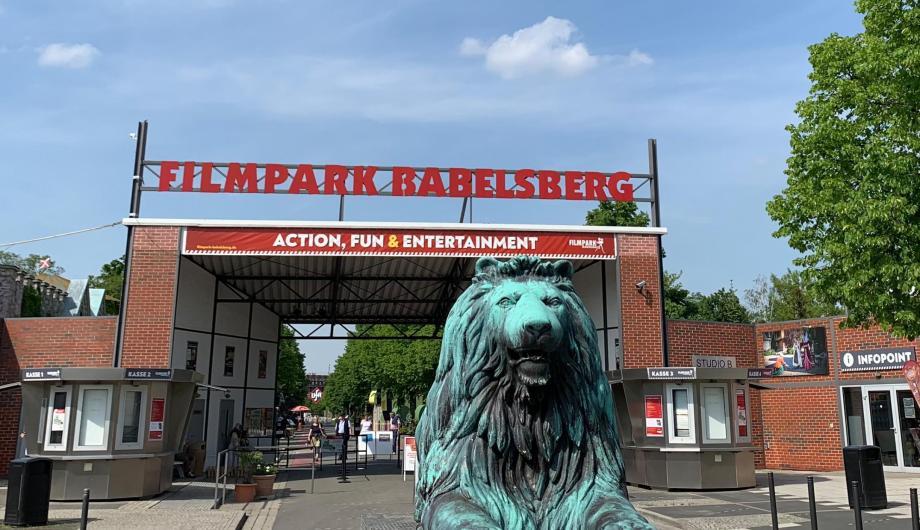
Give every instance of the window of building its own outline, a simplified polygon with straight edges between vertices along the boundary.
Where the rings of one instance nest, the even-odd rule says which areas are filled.
[[[258,379],[265,379],[267,376],[267,372],[268,352],[265,350],[260,350],[258,360]]]
[[[198,341],[188,341],[186,351],[186,369],[191,370],[197,370],[198,345]]]
[[[272,432],[272,426],[273,410],[270,408],[247,408],[244,417],[244,427],[249,437],[260,437],[271,436]]]
[[[228,377],[232,377],[234,372],[235,348],[234,346],[226,346],[225,352],[224,367],[224,376]]]
[[[49,395],[46,416],[44,443],[44,450],[49,451],[65,451],[66,447],[69,427],[71,403],[71,387],[66,385],[61,387],[51,387]]]
[[[106,450],[108,446],[108,440],[111,404],[111,395],[112,389],[111,385],[82,385],[79,390],[79,396],[77,408],[74,450]]]
[[[845,423],[846,441],[848,445],[866,445],[865,420],[861,387],[843,387],[842,390],[843,407],[845,419]]]
[[[143,428],[145,419],[147,387],[124,387],[121,392],[119,409],[118,430],[116,441],[116,449],[140,449],[143,445]]]
[[[696,443],[695,433],[694,408],[692,387],[688,385],[667,385],[667,403],[669,423],[669,443]]]
[[[729,441],[729,416],[727,404],[727,387],[723,384],[702,384],[701,389],[701,397],[702,401],[701,418],[703,425],[703,443],[724,443]]]

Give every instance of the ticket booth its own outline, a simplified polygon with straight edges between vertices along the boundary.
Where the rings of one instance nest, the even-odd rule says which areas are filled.
[[[749,388],[746,369],[729,368],[648,368],[644,369],[627,369],[611,373],[621,445],[627,480],[631,484],[653,488],[699,490],[755,487],[754,450],[751,433]]]
[[[53,461],[51,500],[77,500],[82,498],[83,488],[89,488],[93,499],[141,498],[160,494],[171,486],[175,459],[191,410],[191,406],[201,374],[188,370],[113,368],[44,368],[22,370],[22,418],[23,444],[28,455],[47,458]]]

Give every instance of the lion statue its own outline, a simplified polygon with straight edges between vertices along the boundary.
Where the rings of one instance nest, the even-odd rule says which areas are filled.
[[[517,257],[503,263],[489,257],[478,260],[472,284],[459,298],[447,318],[436,376],[416,432],[419,464],[415,516],[422,528],[433,530],[461,528],[517,530],[558,529],[654,529],[627,501],[610,388],[601,366],[594,324],[572,286],[573,265],[569,261],[546,262],[530,257]]]

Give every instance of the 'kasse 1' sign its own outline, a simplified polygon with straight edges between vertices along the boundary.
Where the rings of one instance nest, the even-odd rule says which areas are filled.
[[[884,348],[841,353],[841,372],[885,370],[890,369],[900,369],[907,361],[916,360],[915,347],[904,347],[902,348]]]

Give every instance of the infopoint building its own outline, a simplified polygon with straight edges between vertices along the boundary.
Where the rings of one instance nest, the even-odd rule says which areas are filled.
[[[661,244],[656,143],[649,140],[649,168],[643,172],[608,172],[185,162],[146,159],[147,124],[139,125],[127,235],[126,274],[121,313],[118,317],[4,318],[0,329],[0,476],[16,455],[39,455],[54,460],[53,499],[77,499],[88,486],[96,498],[143,497],[162,492],[171,482],[175,453],[189,443],[206,445],[206,467],[213,467],[235,424],[243,425],[254,445],[271,446],[276,409],[276,364],[281,326],[297,323],[297,340],[378,339],[355,331],[355,324],[430,324],[438,335],[452,304],[469,283],[477,257],[529,255],[574,262],[574,285],[595,322],[602,364],[611,382],[628,481],[649,487],[702,489],[752,486],[754,468],[842,470],[842,445],[870,443],[880,445],[885,465],[896,472],[920,469],[920,426],[917,408],[899,368],[915,356],[916,343],[892,338],[878,329],[839,329],[839,318],[751,325],[667,320],[663,313]],[[148,193],[277,193],[339,196],[338,221],[267,221],[141,218],[141,195]],[[651,214],[651,227],[607,227],[477,224],[470,222],[473,199],[633,201],[646,204]],[[343,219],[347,195],[433,196],[454,197],[460,206],[457,223],[356,223]]]

